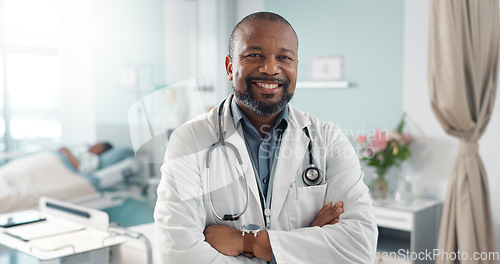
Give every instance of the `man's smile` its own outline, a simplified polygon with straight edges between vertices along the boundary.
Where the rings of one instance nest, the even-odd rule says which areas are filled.
[[[252,82],[256,85],[262,88],[267,89],[275,89],[283,85],[279,83],[272,83],[256,82]]]
[[[286,81],[278,79],[268,80],[264,79],[250,78],[250,82],[254,85],[260,90],[265,93],[274,93],[276,92],[285,85]]]

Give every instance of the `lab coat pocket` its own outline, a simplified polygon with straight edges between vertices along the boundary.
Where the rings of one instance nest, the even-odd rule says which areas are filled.
[[[315,186],[301,187],[297,187],[293,184],[289,191],[288,199],[287,204],[289,215],[289,222],[291,230],[304,227],[308,227],[312,222],[317,214],[324,204],[327,183],[321,185]]]

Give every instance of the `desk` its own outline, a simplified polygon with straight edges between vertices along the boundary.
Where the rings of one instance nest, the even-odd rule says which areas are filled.
[[[398,203],[394,201],[380,202],[374,202],[374,206],[376,211],[376,222],[379,229],[379,241],[377,251],[382,252],[397,252],[402,249],[417,253],[422,252],[431,252],[436,248],[442,207],[442,202],[435,200],[417,199],[408,204]],[[414,263],[435,263],[431,260],[423,260],[415,259],[411,256],[414,259]]]

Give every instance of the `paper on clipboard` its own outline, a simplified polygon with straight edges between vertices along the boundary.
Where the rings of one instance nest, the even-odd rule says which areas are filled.
[[[47,252],[56,250],[64,248],[66,246],[71,245],[75,252],[81,252],[96,248],[95,245],[102,245],[102,246],[115,244],[114,240],[115,236],[109,233],[93,229],[86,229],[79,231],[47,237],[34,240],[29,243],[31,247],[38,250]],[[119,243],[123,242],[123,238],[120,238]],[[109,243],[106,242],[109,240]]]
[[[5,233],[20,239],[24,241],[28,241],[36,239],[68,233],[77,231],[82,230],[86,228],[85,226],[77,223],[55,218],[50,218],[45,221],[32,223],[9,228],[4,231]]]

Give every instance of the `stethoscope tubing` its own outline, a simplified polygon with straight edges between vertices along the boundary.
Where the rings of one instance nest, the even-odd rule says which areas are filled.
[[[206,158],[207,184],[207,196],[211,210],[214,216],[221,221],[234,221],[238,220],[241,215],[246,211],[248,207],[249,197],[249,190],[246,178],[242,168],[243,162],[240,154],[236,147],[232,143],[224,141],[224,136],[222,128],[222,113],[223,105],[226,100],[224,100],[219,107],[218,112],[218,141],[212,144],[207,151]],[[236,214],[226,214],[222,217],[215,211],[211,197],[210,186],[210,168],[211,154],[217,147],[221,147],[225,153],[228,160],[229,156],[227,154],[226,147],[233,151],[238,161],[242,175],[245,186],[246,198],[245,206],[241,212]]]
[[[207,151],[206,158],[207,184],[207,196],[212,213],[219,221],[236,221],[245,213],[248,207],[249,199],[249,190],[246,177],[243,168],[243,163],[241,155],[236,147],[232,144],[224,140],[224,133],[222,127],[222,115],[223,107],[226,101],[225,99],[220,105],[218,111],[218,116],[217,121],[218,131],[217,135],[218,141],[212,144]],[[235,155],[241,170],[241,172],[245,186],[245,192],[246,199],[244,208],[240,213],[234,214],[225,214],[221,217],[216,211],[211,198],[210,185],[210,163],[212,158],[211,154],[217,147],[221,147],[226,155],[228,160],[227,149],[228,147]],[[303,181],[307,186],[318,185],[323,181],[324,176],[322,171],[315,166],[312,151],[312,141],[306,126],[303,131],[309,139],[308,149],[309,155],[309,167],[306,168],[302,174]],[[314,179],[309,179],[307,173],[310,170],[314,170],[318,176]]]

